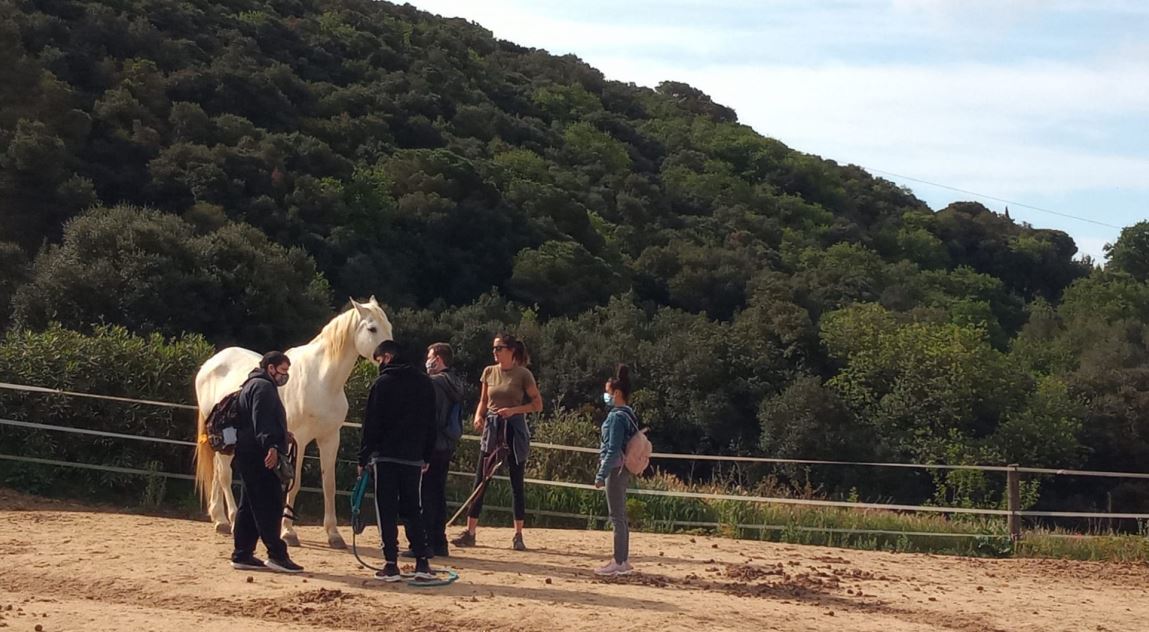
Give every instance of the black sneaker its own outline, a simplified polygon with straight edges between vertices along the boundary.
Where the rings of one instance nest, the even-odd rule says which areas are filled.
[[[465,531],[450,542],[453,546],[462,547],[474,546],[476,542],[475,535],[469,531]]]
[[[252,555],[248,555],[237,558],[233,558],[231,562],[233,569],[242,570],[267,570],[265,563]]]
[[[414,579],[417,581],[422,580],[435,580],[435,575],[430,568],[428,558],[417,558],[414,575]]]
[[[407,558],[417,558],[416,554],[414,553],[413,549],[408,549],[399,553],[400,557]],[[435,556],[435,554],[432,554],[427,556],[431,558]]]
[[[278,572],[289,573],[299,573],[303,572],[304,568],[286,557],[281,559],[278,559],[269,557],[269,558],[266,564],[267,568]]]
[[[526,551],[527,549],[524,544],[523,537],[521,533],[516,533],[513,539],[512,548],[517,551]]]
[[[403,579],[401,575],[400,570],[397,564],[393,562],[389,562],[385,564],[384,569],[375,573],[374,577],[379,580],[390,583],[402,581]]]

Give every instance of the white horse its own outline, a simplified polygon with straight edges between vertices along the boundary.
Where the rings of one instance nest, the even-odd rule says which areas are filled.
[[[340,440],[340,429],[346,418],[349,407],[344,388],[359,357],[370,359],[375,348],[382,341],[392,339],[392,324],[374,298],[365,303],[351,302],[354,307],[333,318],[311,342],[285,351],[291,362],[290,381],[278,390],[286,410],[288,428],[294,435],[299,447],[295,480],[300,481],[303,455],[309,442],[316,440],[320,454],[324,500],[324,526],[331,548],[346,548],[337,528],[335,505],[335,470]],[[214,405],[228,393],[239,389],[251,370],[257,368],[261,355],[246,349],[231,347],[221,351],[204,363],[195,379],[198,410],[197,437],[203,434],[205,419]],[[232,488],[231,456],[216,455],[206,443],[200,442],[196,454],[196,481],[202,497],[207,497],[210,516],[218,533],[229,533],[238,509]],[[284,517],[282,535],[289,545],[299,546],[291,520]],[[293,506],[300,487],[297,483],[288,496],[287,504]]]

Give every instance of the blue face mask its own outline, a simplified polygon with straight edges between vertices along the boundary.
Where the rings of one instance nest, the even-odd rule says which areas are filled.
[[[605,405],[610,406],[614,406],[614,399],[611,393],[607,392],[603,392],[603,401]]]

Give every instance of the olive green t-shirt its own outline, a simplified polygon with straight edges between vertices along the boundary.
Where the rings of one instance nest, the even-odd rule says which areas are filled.
[[[532,373],[526,367],[516,366],[504,371],[499,365],[492,365],[485,368],[480,380],[487,385],[488,403],[489,408],[504,408],[520,406],[530,401],[529,389],[536,384]]]

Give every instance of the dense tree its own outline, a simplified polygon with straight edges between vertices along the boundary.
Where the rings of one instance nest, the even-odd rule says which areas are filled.
[[[1143,221],[1123,229],[1116,243],[1106,245],[1105,249],[1110,268],[1115,271],[1127,273],[1139,281],[1149,281],[1149,221]]]
[[[174,216],[127,207],[96,209],[75,219],[65,227],[63,244],[51,248],[36,260],[29,284],[20,287],[13,301],[15,324],[24,327],[44,327],[50,320],[81,330],[97,323],[125,325],[136,331],[175,335],[187,331],[206,331],[220,344],[244,342],[262,350],[307,341],[330,316],[327,285],[308,256],[298,249],[287,250],[268,241],[260,232],[248,226],[230,224],[208,234],[196,235],[191,225]]]

